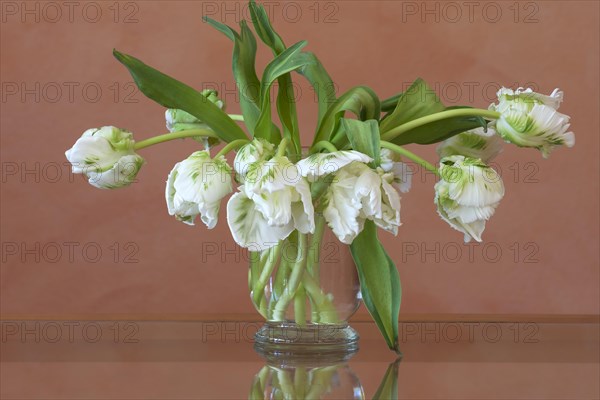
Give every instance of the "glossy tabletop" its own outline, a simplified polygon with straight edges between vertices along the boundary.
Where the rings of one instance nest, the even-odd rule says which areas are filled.
[[[2,321],[0,399],[167,399],[332,398],[469,399],[600,399],[599,326],[595,323],[577,323],[403,322],[400,326],[400,338],[403,355],[399,360],[387,347],[372,323],[352,323],[361,336],[360,350],[347,361],[316,356],[301,360],[282,357],[276,361],[267,361],[253,349],[253,335],[260,326],[260,322],[76,321]]]

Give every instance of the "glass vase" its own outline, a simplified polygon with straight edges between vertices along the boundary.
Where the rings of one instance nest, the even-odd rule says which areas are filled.
[[[289,353],[350,351],[357,348],[358,334],[348,324],[348,320],[355,312],[360,304],[360,286],[357,273],[349,247],[340,242],[326,224],[322,216],[315,216],[315,233],[306,235],[295,231],[286,239],[271,249],[252,255],[249,276],[249,285],[252,301],[259,313],[266,319],[266,323],[255,335],[255,344],[265,352],[285,352]]]

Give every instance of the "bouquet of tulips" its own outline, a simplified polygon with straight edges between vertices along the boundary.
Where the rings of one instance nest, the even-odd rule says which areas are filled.
[[[400,306],[400,283],[397,269],[377,238],[377,227],[396,235],[401,224],[400,212],[401,194],[410,190],[412,173],[407,160],[438,175],[434,203],[441,218],[453,228],[463,233],[465,241],[481,241],[486,222],[491,218],[504,195],[502,179],[487,163],[502,150],[503,142],[539,149],[545,158],[559,145],[574,146],[574,135],[569,130],[569,117],[557,111],[564,95],[559,89],[547,96],[525,89],[499,89],[497,102],[485,110],[463,106],[445,107],[423,80],[418,80],[407,90],[383,101],[367,86],[356,86],[337,96],[332,80],[315,54],[305,51],[306,41],[288,47],[272,27],[264,8],[251,0],[250,9],[255,32],[274,55],[259,79],[255,66],[257,40],[245,21],[241,22],[239,31],[211,19],[204,19],[233,42],[233,71],[239,92],[242,115],[230,115],[214,90],[197,91],[130,56],[114,50],[114,55],[129,71],[143,94],[167,108],[166,123],[169,133],[136,142],[131,132],[111,126],[87,130],[66,154],[74,173],[84,173],[95,187],[113,189],[127,186],[135,179],[145,160],[137,153],[146,147],[170,140],[192,138],[203,148],[176,164],[168,176],[165,194],[169,214],[192,226],[198,217],[211,230],[217,223],[221,202],[237,188],[227,202],[227,219],[233,238],[240,246],[261,254],[274,251],[293,235],[299,254],[308,247],[304,235],[317,235],[325,222],[344,245],[349,245],[357,268],[364,302],[391,348],[398,348],[398,314]],[[296,73],[307,80],[317,93],[318,119],[312,143],[307,151],[303,151],[291,77]],[[441,160],[436,167],[403,147],[409,144],[436,145]],[[233,168],[224,155],[236,151]],[[292,267],[305,268],[301,255]],[[321,294],[318,303],[327,308],[327,297]],[[270,95],[277,81],[277,97],[273,100]],[[284,307],[275,305],[271,313],[276,315]],[[275,103],[278,119],[273,114],[271,103]]]

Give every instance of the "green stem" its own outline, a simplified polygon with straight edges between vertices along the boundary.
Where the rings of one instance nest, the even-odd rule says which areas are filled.
[[[252,292],[253,301],[257,306],[261,306],[261,301],[264,296],[264,292],[267,282],[271,275],[276,265],[279,260],[279,256],[281,251],[281,241],[276,246],[271,249],[267,251],[267,256],[265,262],[265,266],[261,269],[260,275],[258,279],[255,283]],[[261,262],[262,265],[262,259]]]
[[[493,111],[482,109],[463,108],[465,109],[456,109],[439,112],[407,122],[392,129],[382,135],[380,139],[387,141],[391,141],[400,135],[406,132],[424,125],[434,122],[449,118],[463,116],[477,116],[486,117],[489,119],[497,119],[500,117],[500,113]]]
[[[324,293],[321,287],[318,285],[310,274],[304,274],[303,285],[314,307],[312,314],[312,318],[314,322],[329,324],[339,324],[340,322],[337,311],[332,301],[332,297]]]
[[[306,327],[306,293],[301,283],[294,297],[294,311],[295,321],[299,327]]]
[[[421,158],[413,153],[403,148],[402,147],[386,141],[381,141],[380,144],[381,148],[385,148],[390,150],[405,157],[410,159],[423,167],[439,176],[439,173],[437,168],[425,160]]]
[[[139,150],[153,145],[172,140],[179,139],[194,137],[206,137],[219,138],[212,130],[204,129],[194,129],[192,130],[187,130],[181,131],[160,135],[135,143],[134,150]]]
[[[319,281],[320,257],[321,240],[323,236],[325,223],[325,219],[321,216],[315,216],[315,231],[311,239],[311,243],[308,254],[307,270],[313,277],[318,284]]]
[[[327,141],[321,141],[319,142],[318,142],[312,146],[309,152],[311,154],[313,154],[321,150],[326,150],[331,153],[339,151],[338,150],[331,142]]]
[[[283,156],[286,154],[287,148],[289,144],[290,143],[288,138],[283,138],[281,141],[277,150],[276,156],[279,157]]]
[[[275,305],[273,311],[273,319],[276,321],[284,321],[286,310],[289,304],[294,297],[301,283],[305,271],[306,251],[306,235],[302,234],[298,234],[298,252],[296,261],[292,269],[291,275],[282,295]]]
[[[231,151],[232,150],[236,150],[250,142],[246,139],[239,139],[233,141],[229,143],[225,146],[216,154],[215,159],[225,155]]]

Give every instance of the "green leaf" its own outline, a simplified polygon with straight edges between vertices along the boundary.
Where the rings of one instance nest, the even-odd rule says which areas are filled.
[[[244,118],[244,122],[252,136],[254,136],[256,125],[260,116],[260,89],[261,85],[256,72],[255,65],[257,46],[255,38],[245,21],[240,21],[241,35],[233,29],[226,25],[205,16],[204,20],[218,30],[222,32],[234,42],[234,48],[232,62],[233,72],[240,97],[240,107]],[[272,123],[271,129],[274,137],[280,136],[279,129]]]
[[[224,24],[206,16],[204,16],[203,19],[204,21],[227,36],[230,40],[234,41],[239,36],[235,30]]]
[[[374,119],[378,120],[380,116],[380,104],[377,95],[369,88],[365,86],[359,86],[351,89],[337,99],[328,109],[323,118],[313,142],[314,143],[325,140],[330,140],[339,148],[347,140],[343,132],[339,132],[340,121],[347,111],[351,112],[362,120]]]
[[[398,103],[399,98],[405,93],[401,92],[391,97],[386,99],[381,102],[381,111],[387,113],[392,112],[396,107]]]
[[[401,356],[399,358],[389,365],[383,378],[378,389],[373,397],[373,400],[396,400],[399,398],[398,389],[398,376],[399,364],[401,360]]]
[[[401,300],[401,290],[399,274],[393,262],[379,241],[377,235],[377,228],[373,221],[367,219],[363,230],[355,239],[350,247],[359,275],[362,296],[364,303],[384,337],[390,349],[394,350],[399,354],[398,331],[398,318]]]
[[[315,55],[309,52],[303,52],[297,56],[303,60],[304,65],[296,71],[304,76],[313,87],[317,96],[319,112],[319,125],[328,107],[336,100],[334,85],[328,73]],[[263,6],[257,5],[255,1],[250,0],[250,10],[252,17],[253,24],[258,35],[264,43],[272,49],[275,56],[281,54],[286,48],[284,42],[281,37],[273,28],[269,20],[268,15]],[[295,131],[299,137],[297,122],[297,116],[293,99],[293,93],[289,88],[293,88],[291,76],[288,81],[286,74],[279,80],[280,90],[278,97],[278,109],[282,123],[287,130],[291,132],[292,137],[296,136]]]
[[[445,107],[433,90],[421,79],[417,79],[407,91],[398,96],[396,107],[391,113],[386,115],[380,124],[380,130],[382,135],[395,128],[410,121],[447,110],[464,107],[460,106],[450,107]],[[479,127],[487,127],[484,118],[464,116],[450,118],[433,122],[405,132],[395,138],[392,142],[398,145],[403,145],[412,143],[423,144],[429,144],[436,143],[462,132]],[[388,98],[386,106],[389,106],[390,100]]]
[[[291,74],[287,73],[278,78],[278,84],[277,109],[284,132],[284,136],[290,139],[298,156],[300,156],[301,150],[299,131],[294,92],[292,81]],[[263,6],[259,6],[252,0],[250,3],[250,10],[253,23],[258,35],[265,44],[272,49],[274,56],[277,57],[287,49],[281,37],[273,29],[266,12]]]
[[[302,41],[295,44],[284,51],[268,64],[263,74],[260,96],[260,103],[261,113],[256,126],[255,137],[260,137],[277,144],[280,140],[280,136],[273,133],[269,128],[271,121],[271,102],[270,91],[273,84],[279,77],[299,68],[307,62],[298,56],[301,50],[308,42]]]
[[[323,123],[325,114],[329,108],[336,100],[336,88],[330,76],[315,54],[308,52],[304,52],[299,56],[306,59],[306,64],[297,71],[300,74],[306,78],[313,88],[317,97],[318,107],[318,116],[317,133]]]
[[[114,56],[128,69],[140,91],[149,98],[165,107],[184,110],[207,124],[223,141],[228,142],[239,139],[247,139],[246,134],[228,115],[199,92],[179,81],[166,75],[131,56],[113,50]]]
[[[382,122],[380,128],[382,134],[396,127],[412,120],[445,110],[445,107],[435,93],[420,77],[411,86],[408,90],[399,96],[396,106],[393,112],[387,116]]]
[[[379,125],[377,120],[363,121],[341,118],[342,127],[346,134],[353,149],[369,156],[374,160],[372,167],[376,167],[380,165],[380,138]]]
[[[267,13],[262,5],[257,5],[255,1],[251,0],[249,6],[253,24],[258,35],[265,44],[273,50],[275,55],[278,55],[284,51],[286,47],[280,35],[276,33],[271,24]]]

